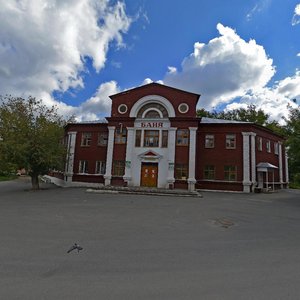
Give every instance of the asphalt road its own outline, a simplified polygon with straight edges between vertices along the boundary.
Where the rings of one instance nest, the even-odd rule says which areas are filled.
[[[203,198],[85,193],[85,189],[62,189],[44,183],[42,191],[32,192],[27,178],[21,178],[11,182],[0,182],[0,299],[131,299],[198,299],[300,299],[300,193],[296,191],[282,191],[272,194],[203,193]],[[84,248],[80,253],[67,251],[76,241]]]

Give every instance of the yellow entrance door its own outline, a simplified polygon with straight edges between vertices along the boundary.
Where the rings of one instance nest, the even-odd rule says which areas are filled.
[[[152,163],[151,163],[144,163],[142,164],[141,173],[141,186],[148,187],[157,187],[158,166],[158,164]]]

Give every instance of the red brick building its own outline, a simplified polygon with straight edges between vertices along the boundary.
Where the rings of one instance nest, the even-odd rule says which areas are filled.
[[[253,192],[255,188],[270,189],[287,187],[288,181],[287,159],[282,137],[263,127],[250,123],[196,117],[196,108],[200,95],[155,83],[152,83],[110,96],[112,102],[111,117],[106,118],[106,122],[68,124],[66,128],[68,151],[65,172],[60,176],[66,185],[73,185],[77,183],[92,185],[144,186],[171,189],[176,188],[191,190],[199,189]]]

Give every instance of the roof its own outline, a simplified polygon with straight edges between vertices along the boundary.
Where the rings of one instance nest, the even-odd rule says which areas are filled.
[[[151,83],[143,85],[126,90],[119,93],[108,96],[111,98],[120,95],[128,93],[135,90],[145,88],[149,86],[156,86],[163,87],[168,89],[172,89],[181,92],[193,95],[198,96],[198,98],[202,95],[195,93],[180,89],[163,84],[162,84],[155,82],[151,82]]]
[[[258,164],[257,163],[257,168],[261,168],[272,169],[278,169],[278,167],[274,165],[267,162],[262,162]]]
[[[201,123],[206,124],[254,124],[250,122],[240,121],[230,120],[220,119],[204,117],[201,118]]]

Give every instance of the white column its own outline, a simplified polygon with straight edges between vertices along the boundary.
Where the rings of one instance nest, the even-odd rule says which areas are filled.
[[[250,147],[249,138],[251,134],[250,132],[242,132],[243,138],[243,191],[246,193],[250,193],[250,188],[251,184],[250,177]]]
[[[257,134],[252,132],[251,135],[251,178],[253,190],[251,191],[254,192],[254,187],[255,187],[257,183],[256,176],[256,137],[255,139],[256,135]]]
[[[132,152],[132,150],[134,143],[134,128],[127,128],[127,141],[126,150],[125,173],[123,177],[124,181],[128,183],[127,184],[129,187],[131,184],[131,178],[132,180],[131,171]]]
[[[282,156],[282,144],[283,143],[279,142],[279,178],[281,190],[283,187],[283,171]]]
[[[188,187],[189,191],[194,191],[195,189],[195,185],[196,181],[195,177],[195,173],[196,153],[196,133],[198,128],[196,127],[189,127],[190,134],[189,153],[189,170]]]
[[[168,132],[168,167],[167,188],[173,187],[175,180],[174,174],[175,158],[175,154],[176,136],[176,132],[177,128],[171,127]]]
[[[113,154],[114,142],[114,138],[115,126],[108,126],[109,133],[108,138],[107,152],[106,165],[106,172],[104,176],[105,181],[105,185],[109,185],[111,184],[112,170],[112,162]]]
[[[288,161],[288,151],[289,150],[285,149],[285,177],[287,185],[289,184],[289,176]]]
[[[66,181],[72,181],[72,179],[74,168],[74,162],[75,150],[76,138],[77,132],[68,132],[68,136],[67,153],[66,161],[65,170]]]

